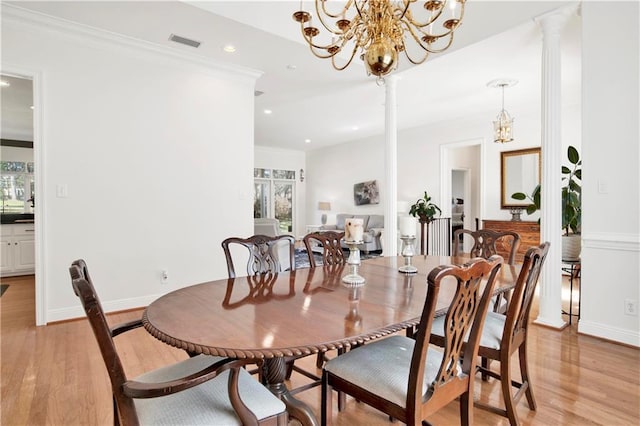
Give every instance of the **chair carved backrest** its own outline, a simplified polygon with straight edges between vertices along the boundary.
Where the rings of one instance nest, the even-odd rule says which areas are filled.
[[[233,309],[246,304],[259,304],[266,303],[272,300],[284,300],[295,296],[295,275],[290,275],[288,286],[281,285],[278,289],[273,288],[277,282],[278,274],[267,272],[269,273],[258,274],[239,279],[231,278],[227,279],[227,289],[222,305],[226,309]],[[234,301],[234,290],[237,294]]]
[[[303,240],[308,254],[311,268],[316,268],[316,261],[312,249],[315,243],[322,247],[322,259],[323,265],[337,265],[344,264],[346,261],[341,245],[341,241],[345,234],[344,232],[324,231],[320,232],[314,232],[306,235]]]
[[[132,398],[126,396],[122,391],[123,385],[127,380],[123,366],[114,344],[112,333],[107,321],[102,307],[92,282],[89,277],[85,261],[80,259],[73,262],[69,269],[72,281],[72,285],[75,293],[79,298],[83,307],[99,346],[101,354],[110,378],[114,401],[117,408],[117,415],[114,411],[114,416],[119,416],[123,424],[139,424]]]
[[[280,272],[284,269],[282,262],[278,253],[278,249],[284,244],[288,244],[288,251],[289,263],[291,270],[295,270],[295,256],[294,247],[295,239],[290,235],[282,235],[273,237],[262,235],[254,235],[247,238],[232,237],[225,239],[222,243],[222,247],[224,251],[227,264],[229,278],[236,278],[236,273],[230,246],[236,244],[244,247],[249,251],[249,256],[246,267],[247,275],[253,275],[267,273],[276,273]]]
[[[473,240],[473,246],[470,251],[471,257],[481,257],[487,259],[493,255],[498,254],[498,248],[502,248],[510,254],[505,260],[505,264],[514,265],[516,254],[520,244],[520,235],[513,231],[497,231],[486,229],[482,229],[474,231],[466,229],[459,229],[454,231],[452,256],[459,256],[462,252],[463,238],[460,236],[469,235]]]
[[[502,342],[503,349],[506,349],[506,345],[517,345],[521,339],[524,339],[528,325],[531,308],[536,286],[544,263],[549,250],[550,243],[546,242],[537,247],[532,247],[526,252],[521,270],[516,282],[506,315],[504,332],[502,336],[511,336],[510,340],[503,337]]]
[[[470,390],[473,396],[473,379],[481,332],[495,284],[497,274],[503,262],[501,256],[493,256],[487,260],[475,259],[462,266],[441,266],[431,271],[428,277],[428,293],[417,333],[411,365],[407,398],[407,424],[418,424],[423,414],[425,404],[431,407],[428,411],[433,412],[458,396]],[[442,361],[436,379],[431,383],[423,383],[430,337],[438,296],[443,280],[447,286],[452,278],[456,284],[455,293],[445,317],[445,343]],[[468,345],[463,338],[469,333]],[[423,394],[423,389],[427,389],[427,395]]]

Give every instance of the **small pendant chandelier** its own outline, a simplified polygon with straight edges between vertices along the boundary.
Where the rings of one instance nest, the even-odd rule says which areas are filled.
[[[518,80],[510,79],[497,79],[489,82],[486,86],[493,88],[501,88],[502,92],[502,108],[495,121],[493,121],[494,135],[494,143],[504,143],[513,141],[513,122],[514,120],[504,108],[504,91],[505,87],[510,87],[516,85]]]

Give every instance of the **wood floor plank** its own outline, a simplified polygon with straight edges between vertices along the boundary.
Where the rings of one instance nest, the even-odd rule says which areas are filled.
[[[1,425],[109,425],[113,422],[109,380],[96,343],[87,321],[83,319],[35,328],[34,283],[32,276],[3,279],[10,287],[0,299],[0,323]],[[560,331],[534,325],[530,327],[529,356],[533,387],[538,405],[537,411],[530,411],[524,398],[517,404],[518,415],[523,425],[640,425],[640,350],[578,334],[576,324]],[[116,338],[117,346],[121,353],[127,374],[132,377],[149,370],[187,358],[185,353],[162,343],[141,329]],[[347,399],[347,409],[340,414],[334,397],[334,424],[341,426],[352,425],[390,425],[387,416],[351,399]],[[478,377],[475,392],[476,399],[495,404],[503,404],[498,381],[481,382]],[[434,424],[459,425],[458,403],[452,403],[429,419]],[[507,419],[476,408],[474,412],[475,425],[508,425]],[[297,395],[318,413],[320,402],[319,387]],[[112,324],[141,317],[141,310],[108,315]],[[304,368],[313,369],[316,359],[312,356],[298,361]],[[293,374],[291,386],[306,383],[306,378]],[[517,367],[513,377],[519,377]]]

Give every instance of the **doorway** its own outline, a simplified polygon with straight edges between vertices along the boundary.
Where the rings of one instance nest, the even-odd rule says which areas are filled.
[[[3,172],[6,167],[13,167],[14,183],[21,187],[8,192],[14,207],[16,217],[3,216],[3,222],[16,219],[31,235],[15,236],[14,271],[7,274],[19,277],[25,273],[34,287],[35,299],[34,306],[28,306],[29,313],[36,325],[46,325],[42,272],[43,257],[41,256],[42,238],[40,213],[44,211],[42,193],[41,150],[37,136],[37,131],[41,110],[39,101],[40,97],[36,88],[40,80],[37,73],[15,69],[3,69],[0,75],[2,82],[1,128]],[[24,170],[19,170],[19,164],[25,162]],[[15,204],[22,203],[20,207]]]
[[[466,229],[476,229],[476,225],[481,217],[481,205],[483,197],[482,174],[482,159],[484,155],[482,138],[468,140],[441,145],[441,188],[442,200],[448,200],[443,206],[443,214],[452,216],[452,226],[462,227]]]
[[[452,239],[453,237],[453,233],[458,229],[471,229],[465,224],[465,220],[469,217],[469,208],[470,192],[469,169],[451,169],[451,213]]]

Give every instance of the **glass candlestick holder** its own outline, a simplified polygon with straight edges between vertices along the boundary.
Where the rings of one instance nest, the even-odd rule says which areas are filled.
[[[415,236],[402,235],[400,238],[403,242],[403,246],[401,254],[404,257],[405,263],[404,265],[398,268],[399,272],[408,274],[412,274],[417,272],[417,268],[411,264],[411,260],[415,253],[414,245],[416,238]]]
[[[345,241],[350,251],[349,258],[348,256],[347,263],[349,266],[349,274],[345,275],[342,279],[343,282],[350,285],[361,285],[365,283],[365,278],[358,274],[358,268],[360,264],[360,252],[357,244],[363,244],[363,241]]]

